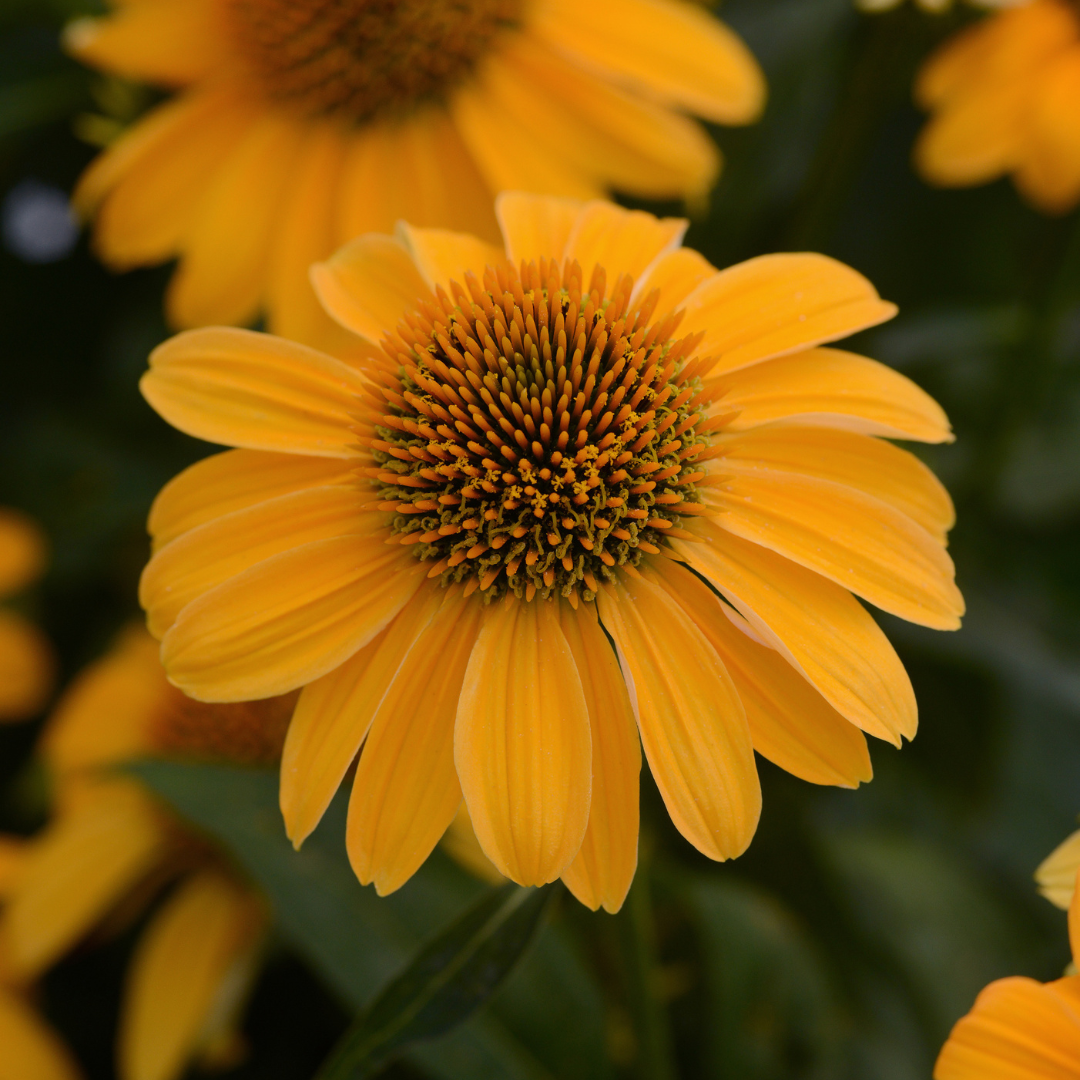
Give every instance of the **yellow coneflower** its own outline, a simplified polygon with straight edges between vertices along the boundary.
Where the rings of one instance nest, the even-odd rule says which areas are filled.
[[[1080,976],[1071,975],[1046,984],[1022,977],[1005,978],[990,984],[979,995],[971,1011],[956,1024],[938,1059],[933,1080],[1067,1080],[1080,1075]],[[1080,895],[1074,874],[1068,925],[1074,964],[1080,960]]]
[[[1053,213],[1068,211],[1080,201],[1080,118],[1075,107],[1080,95],[1080,9],[1066,0],[1033,0],[1025,4],[993,15],[964,30],[943,45],[924,67],[916,86],[917,101],[933,114],[917,143],[915,157],[918,169],[929,182],[946,187],[967,187],[1011,175],[1018,189],[1036,208]]]
[[[135,781],[106,774],[107,766],[153,754],[210,756],[261,764],[277,758],[291,701],[209,707],[188,700],[165,681],[154,643],[142,629],[124,634],[112,652],[85,671],[61,699],[44,735],[42,749],[57,789],[57,812],[42,834],[9,851],[7,901],[0,922],[0,945],[9,975],[18,982],[35,978],[102,922],[135,916],[171,881],[173,889],[141,935],[127,976],[117,1049],[120,1080],[176,1080],[193,1061],[223,1065],[234,1060],[242,1044],[237,1029],[238,1014],[255,973],[255,964],[267,922],[265,904],[202,842],[187,834]],[[0,883],[6,861],[0,856]]]
[[[812,782],[855,786],[872,775],[863,730],[896,743],[915,734],[916,709],[909,681],[890,644],[852,592],[898,616],[941,629],[957,628],[963,605],[943,543],[954,518],[949,497],[919,460],[878,437],[948,441],[947,418],[928,396],[890,368],[823,345],[895,314],[857,272],[820,255],[772,255],[719,271],[679,243],[686,223],[614,207],[510,193],[496,203],[505,247],[450,232],[401,226],[398,236],[366,235],[314,270],[326,309],[371,345],[374,358],[362,369],[277,337],[226,328],[186,332],[157,349],[141,388],[168,421],[197,437],[239,448],[202,461],[169,483],[150,514],[155,550],[140,591],[170,679],[193,698],[229,702],[303,689],[283,751],[281,802],[289,835],[297,845],[312,831],[361,747],[349,814],[348,851],[358,876],[384,893],[400,886],[424,860],[465,801],[483,851],[503,875],[527,885],[562,878],[585,904],[619,908],[637,864],[639,736],[675,825],[707,856],[724,860],[746,849],[761,810],[753,750]]]
[[[18,613],[0,607],[0,722],[22,720],[34,715],[45,705],[53,686],[54,665],[52,652],[42,633]],[[6,599],[33,584],[44,570],[46,545],[40,530],[25,515],[0,507],[0,600]]]
[[[81,1073],[65,1046],[31,1006],[15,991],[0,985],[0,1080],[79,1080]]]
[[[322,313],[308,285],[307,266],[360,233],[391,230],[398,218],[498,237],[490,206],[495,192],[512,187],[589,199],[613,189],[645,197],[704,197],[719,171],[720,155],[693,115],[724,125],[751,122],[762,110],[765,82],[742,41],[699,6],[676,0],[414,0],[389,4],[381,0],[139,0],[120,4],[108,18],[77,21],[67,32],[67,46],[85,61],[107,71],[181,91],[122,136],[85,174],[74,198],[83,214],[97,213],[96,248],[105,262],[120,268],[181,258],[167,298],[168,314],[177,326],[249,322],[261,307],[269,313],[271,329],[299,340],[323,340]]]

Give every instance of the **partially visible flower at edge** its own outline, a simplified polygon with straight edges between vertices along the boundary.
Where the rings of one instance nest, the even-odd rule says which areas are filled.
[[[877,13],[899,7],[905,0],[855,0],[857,8],[870,13]],[[941,13],[950,10],[953,5],[953,0],[914,0],[915,5],[926,12]],[[1013,6],[1028,2],[1028,0],[966,0],[973,6],[988,8],[1001,8]]]
[[[942,45],[921,70],[914,90],[918,103],[932,115],[918,139],[914,153],[917,169],[928,182],[944,187],[969,187],[1010,175],[1021,194],[1038,209],[1048,213],[1065,213],[1080,201],[1080,9],[1066,0],[1031,0],[1026,4],[992,15],[963,30]]]
[[[358,754],[346,846],[358,877],[386,894],[415,873],[465,801],[483,851],[503,875],[526,885],[562,878],[588,906],[618,910],[636,868],[640,739],[674,824],[711,859],[736,857],[751,841],[761,808],[754,750],[808,781],[854,787],[872,775],[863,731],[897,744],[916,733],[916,707],[908,676],[884,635],[850,590],[898,617],[954,630],[964,607],[944,544],[954,513],[947,494],[923,463],[878,436],[940,442],[953,438],[941,408],[906,378],[866,358],[821,346],[895,314],[861,275],[821,255],[771,255],[720,271],[680,244],[686,222],[590,203],[506,193],[496,202],[505,247],[460,234],[402,226],[397,236],[364,236],[313,272],[327,310],[383,353],[358,368],[277,337],[230,329],[190,331],[156,349],[141,387],[149,402],[181,431],[239,448],[201,461],[166,486],[150,513],[154,550],[139,591],[170,679],[193,697],[226,702],[303,688],[284,749],[281,798],[288,834],[298,845],[311,833]]]
[[[396,220],[463,229],[494,240],[499,234],[490,210],[494,193],[512,187],[589,199],[615,189],[638,197],[703,199],[720,171],[719,152],[693,115],[726,125],[751,122],[763,108],[765,89],[760,69],[742,42],[713,16],[682,0],[470,0],[450,5],[440,0],[401,0],[393,9],[364,0],[317,6],[299,0],[146,0],[120,4],[111,16],[74,22],[64,38],[71,52],[102,70],[181,91],[124,133],[85,173],[73,198],[82,214],[96,214],[95,250],[112,267],[123,268],[181,258],[166,299],[170,321],[179,326],[249,322],[264,308],[273,331],[319,345],[333,329],[310,290],[307,267],[359,233],[391,230]]]
[[[26,719],[36,714],[44,707],[53,688],[55,665],[51,647],[42,633],[19,613],[0,606],[0,723]],[[39,528],[24,514],[0,507],[0,602],[30,587],[43,573],[46,561],[46,541]]]
[[[118,1036],[118,1074],[122,1080],[176,1080],[192,1061],[223,1066],[234,1064],[243,1047],[236,1022],[253,979],[267,920],[266,904],[204,841],[194,838],[133,779],[109,773],[110,766],[153,755],[191,755],[266,764],[277,758],[291,701],[269,701],[256,705],[204,706],[186,699],[164,679],[154,641],[140,627],[124,632],[109,653],[83,671],[62,696],[45,729],[40,746],[55,792],[53,816],[40,834],[22,842],[0,838],[0,966],[10,983],[34,981],[91,931],[126,926],[166,887],[173,886],[142,932],[127,975]]]

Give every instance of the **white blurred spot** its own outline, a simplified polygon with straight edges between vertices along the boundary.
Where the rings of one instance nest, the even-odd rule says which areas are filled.
[[[27,262],[40,264],[58,261],[68,256],[76,244],[80,226],[71,210],[67,196],[57,187],[28,178],[11,189],[4,199],[2,209],[2,232],[4,245],[14,254]]]

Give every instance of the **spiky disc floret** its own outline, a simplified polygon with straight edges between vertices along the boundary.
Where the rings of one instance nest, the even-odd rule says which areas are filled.
[[[373,373],[388,406],[360,431],[378,464],[367,471],[378,485],[379,498],[370,508],[394,513],[391,540],[412,546],[417,558],[432,564],[428,576],[488,593],[592,600],[601,581],[614,579],[617,567],[633,572],[643,553],[659,554],[665,536],[678,535],[678,515],[699,510],[697,460],[707,445],[706,399],[693,355],[701,336],[673,337],[682,316],[677,313],[652,321],[659,297],[655,292],[631,310],[632,278],[622,274],[608,296],[605,271],[597,266],[585,293],[580,265],[543,260],[515,268],[508,263],[485,269],[482,284],[472,272],[418,304],[383,343],[384,356]]]

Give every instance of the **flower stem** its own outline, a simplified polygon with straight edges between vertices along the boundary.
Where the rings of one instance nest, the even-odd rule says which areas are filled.
[[[635,1073],[642,1080],[676,1080],[677,1075],[668,1015],[658,992],[655,931],[650,883],[647,868],[640,865],[620,915],[620,931],[629,1007],[632,1014],[637,1045]]]

